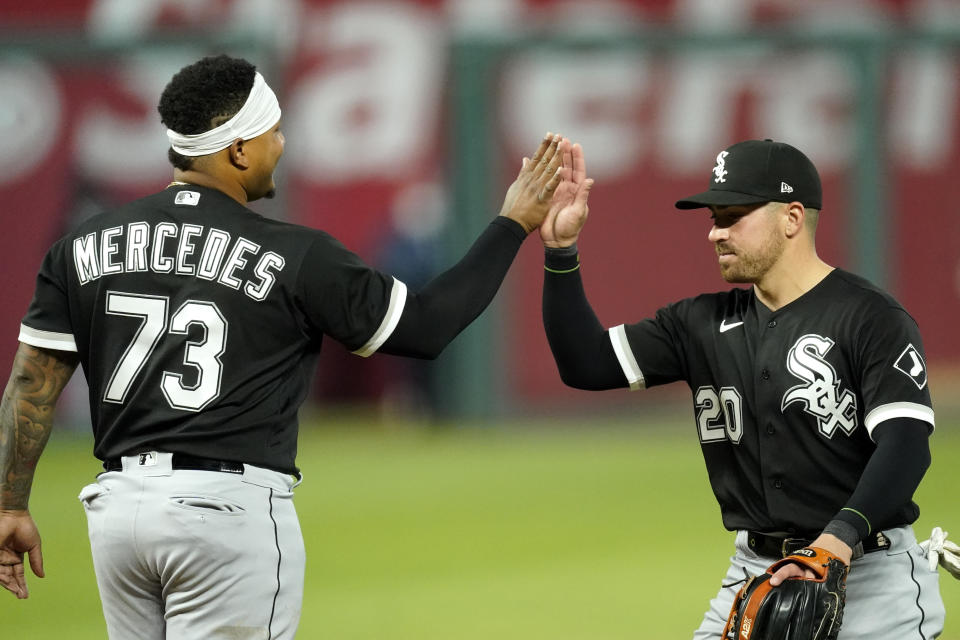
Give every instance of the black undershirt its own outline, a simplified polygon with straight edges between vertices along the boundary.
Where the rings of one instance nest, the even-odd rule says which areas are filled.
[[[563,249],[547,249],[545,259],[545,279],[543,291],[543,321],[547,337],[563,382],[571,387],[588,390],[601,390],[627,387],[628,383],[614,351],[606,330],[596,316],[586,297],[579,269],[578,254],[574,246]]]
[[[395,329],[378,351],[384,353],[427,359],[435,359],[448,344],[486,308],[496,293],[527,234],[519,223],[500,215],[490,223],[459,262],[427,283],[417,292],[408,291],[404,309]]]

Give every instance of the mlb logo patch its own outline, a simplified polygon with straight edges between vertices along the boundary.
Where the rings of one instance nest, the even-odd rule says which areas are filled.
[[[175,205],[192,206],[197,206],[201,195],[199,192],[191,191],[180,191],[175,195]]]
[[[894,364],[894,368],[900,371],[912,379],[919,389],[923,389],[927,382],[927,374],[924,361],[918,350],[912,344],[908,344]]]
[[[157,463],[157,452],[150,452],[140,453],[138,456],[138,466],[155,466]]]

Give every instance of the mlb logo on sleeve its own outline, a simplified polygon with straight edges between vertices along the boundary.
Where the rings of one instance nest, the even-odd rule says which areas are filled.
[[[924,361],[918,350],[912,344],[908,344],[895,363],[894,367],[912,379],[919,389],[923,389],[927,382],[927,374]]]
[[[175,205],[192,206],[197,206],[201,195],[199,192],[191,191],[180,191],[175,195]]]

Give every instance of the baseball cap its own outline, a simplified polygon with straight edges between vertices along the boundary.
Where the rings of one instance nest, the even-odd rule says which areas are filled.
[[[791,145],[769,139],[738,142],[728,147],[717,155],[708,190],[678,201],[674,205],[679,209],[694,209],[715,205],[722,206],[756,204],[768,202],[800,202],[806,207],[822,209],[821,183],[816,168],[807,156]]]

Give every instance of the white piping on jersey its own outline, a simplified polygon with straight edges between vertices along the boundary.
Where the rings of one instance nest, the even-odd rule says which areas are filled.
[[[895,402],[876,407],[865,416],[864,423],[872,441],[872,434],[877,425],[886,420],[897,418],[912,418],[927,422],[931,425],[931,432],[935,427],[934,412],[932,408],[921,404],[909,402]]]
[[[624,325],[619,325],[608,330],[609,337],[618,360],[628,382],[631,390],[640,390],[646,388],[644,376],[635,358],[626,335]]]
[[[21,342],[36,347],[45,348],[63,351],[69,351],[76,352],[77,348],[74,336],[68,333],[61,333],[41,330],[32,328],[25,325],[21,324],[18,339]]]
[[[406,285],[395,277],[386,313],[379,327],[365,344],[352,353],[365,357],[372,355],[389,337],[395,329],[403,312],[406,300]]]

